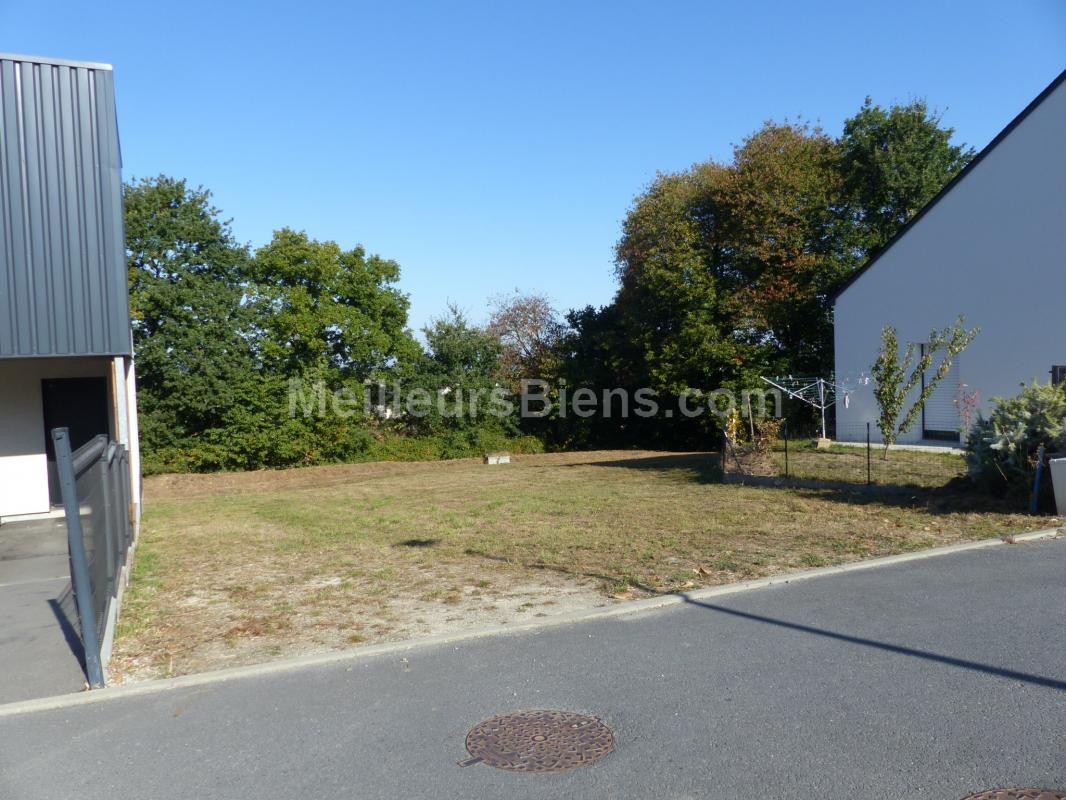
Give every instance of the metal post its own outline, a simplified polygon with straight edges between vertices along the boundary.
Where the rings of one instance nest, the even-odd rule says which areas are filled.
[[[100,651],[87,556],[85,549],[68,428],[53,428],[52,436],[55,447],[57,469],[67,524],[72,577],[80,622],[86,670],[90,688],[101,688],[105,685],[100,657]]]
[[[94,542],[104,541],[104,554],[94,552],[94,559],[104,555],[106,565],[107,587],[98,587],[98,590],[106,588],[106,595],[110,597],[112,589],[115,585],[118,568],[116,561],[117,547],[110,469],[111,446],[103,449],[98,461],[100,491],[102,496],[103,536],[94,536]]]
[[[867,485],[872,485],[871,470],[871,425],[868,421],[866,424],[866,457]]]
[[[130,474],[128,452],[123,445],[121,453],[120,471],[119,475],[123,526],[123,563],[125,563],[127,551],[132,542],[132,527],[130,493]]]
[[[824,390],[825,384],[824,379],[818,378],[819,388],[819,402],[821,414],[821,425],[822,439],[827,439],[825,415],[825,394]]]
[[[789,441],[788,430],[788,424],[786,422],[783,428],[784,438],[784,466],[785,478],[789,477],[788,448]]]
[[[1030,504],[1030,513],[1034,515],[1038,513],[1039,507],[1039,498],[1043,467],[1045,448],[1042,443],[1038,448],[1036,469]]]

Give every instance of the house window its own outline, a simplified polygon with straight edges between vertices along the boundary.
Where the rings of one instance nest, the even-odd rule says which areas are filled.
[[[922,409],[922,439],[952,442],[960,441],[960,419],[958,406],[956,402],[960,384],[959,371],[959,359],[957,355],[952,361],[949,370],[927,400]],[[943,356],[943,352],[935,354],[929,369],[922,374],[921,387],[923,391],[935,372]],[[928,352],[927,345],[921,344],[921,352],[923,356]]]

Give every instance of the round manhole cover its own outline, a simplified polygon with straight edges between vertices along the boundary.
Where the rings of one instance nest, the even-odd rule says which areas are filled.
[[[962,800],[1066,800],[1066,791],[1053,790],[1034,788],[1010,788],[985,791],[968,796]]]
[[[494,717],[477,724],[467,735],[466,746],[472,758],[460,763],[464,766],[480,763],[505,770],[542,773],[566,771],[591,764],[611,753],[614,748],[614,738],[610,729],[595,717],[575,713],[550,710],[537,710],[512,713]]]

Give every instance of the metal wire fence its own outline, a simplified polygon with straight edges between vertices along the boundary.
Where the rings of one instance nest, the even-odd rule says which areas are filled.
[[[56,455],[57,468],[67,524],[72,579],[89,686],[96,689],[105,685],[105,667],[108,660],[128,551],[132,543],[134,530],[131,520],[129,463],[126,448],[102,434],[72,453],[67,428],[56,428],[52,432]]]
[[[734,482],[762,482],[773,480],[818,484],[888,488],[914,488],[931,489],[943,487],[966,475],[966,461],[958,452],[946,448],[942,451],[893,449],[886,454],[882,445],[871,441],[868,428],[866,442],[845,444],[835,443],[820,447],[818,440],[809,437],[793,438],[785,425],[778,440],[758,446],[751,443],[725,440],[722,452],[722,469],[726,480]]]

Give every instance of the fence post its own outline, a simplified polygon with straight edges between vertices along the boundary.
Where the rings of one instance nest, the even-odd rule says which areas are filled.
[[[105,446],[98,462],[100,471],[99,478],[102,499],[104,554],[106,566],[107,586],[97,588],[106,588],[105,596],[111,596],[119,568],[116,562],[117,552],[117,537],[115,532],[114,519],[113,498],[110,471],[110,446]],[[102,554],[94,553],[94,558],[98,558]]]
[[[871,470],[871,425],[868,421],[866,424],[866,459],[867,485],[872,485]]]
[[[64,427],[53,429],[52,436],[55,447],[57,469],[67,524],[72,577],[82,636],[86,670],[90,688],[102,688],[104,684],[96,622],[96,616],[93,606],[91,582],[81,523],[80,511],[68,429]]]
[[[783,427],[784,441],[784,477],[789,477],[788,445],[789,445],[788,425],[787,420]]]
[[[1036,515],[1039,510],[1039,499],[1044,460],[1045,448],[1042,443],[1038,448],[1034,482],[1031,495],[1030,506],[1030,514]]]
[[[128,560],[128,549],[132,542],[132,523],[130,511],[130,479],[129,472],[128,451],[122,445],[120,467],[118,477],[120,483],[121,499],[121,517],[123,521],[123,564]]]

